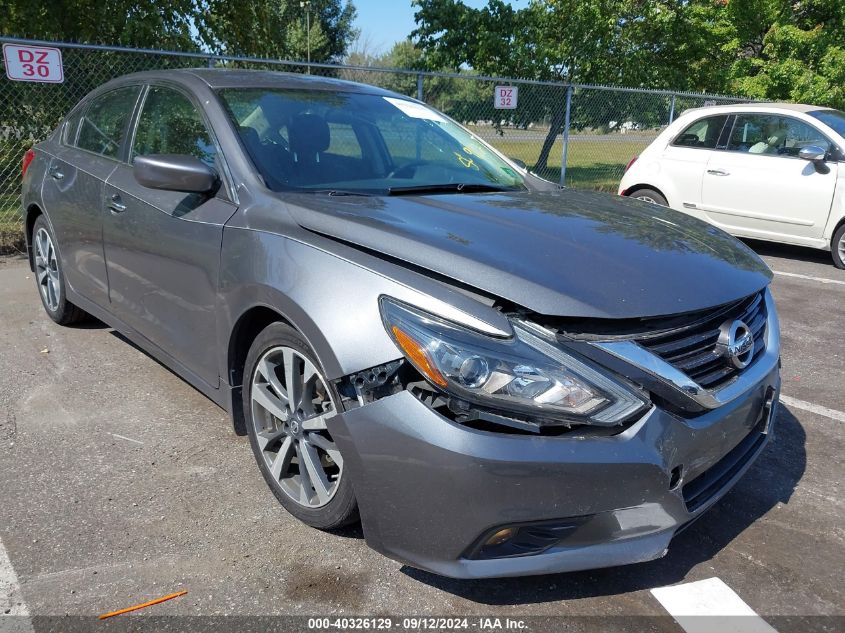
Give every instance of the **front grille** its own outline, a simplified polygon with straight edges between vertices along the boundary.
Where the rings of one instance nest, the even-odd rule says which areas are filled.
[[[721,326],[728,321],[742,320],[753,333],[755,345],[750,367],[765,351],[767,314],[764,292],[760,292],[733,305],[716,310],[693,323],[670,331],[637,339],[639,344],[680,370],[701,386],[708,389],[721,388],[739,376],[743,371],[728,363],[717,346]]]

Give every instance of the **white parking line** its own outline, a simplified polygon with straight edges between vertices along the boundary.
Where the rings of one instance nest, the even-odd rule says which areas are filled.
[[[839,411],[811,403],[787,396],[781,395],[779,399],[783,403],[791,407],[797,408],[842,422],[845,422],[845,412]]]
[[[30,633],[34,631],[27,606],[24,601],[18,580],[2,541],[0,541],[0,633]]]
[[[687,633],[710,633],[715,630],[724,633],[776,633],[774,629],[754,612],[734,591],[717,577],[700,581],[653,589],[651,593]]]
[[[773,271],[774,274],[780,276],[796,278],[813,281],[825,284],[830,284],[845,285],[845,280],[837,280],[812,276],[808,275],[778,271]]]

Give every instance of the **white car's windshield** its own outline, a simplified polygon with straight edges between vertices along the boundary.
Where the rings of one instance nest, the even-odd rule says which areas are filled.
[[[275,190],[324,191],[379,194],[424,192],[439,189],[446,191],[486,191],[524,189],[523,177],[489,147],[465,129],[436,111],[419,103],[397,97],[355,93],[255,88],[222,89],[219,93],[239,133],[245,148],[269,187]]]
[[[807,112],[809,115],[819,120],[833,129],[841,136],[845,138],[845,112],[831,109],[826,109]]]

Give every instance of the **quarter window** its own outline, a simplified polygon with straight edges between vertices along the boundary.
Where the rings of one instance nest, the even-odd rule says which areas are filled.
[[[80,121],[78,137],[76,144],[77,147],[111,158],[118,158],[123,140],[126,132],[127,124],[130,119],[140,91],[140,86],[126,86],[106,93],[94,99],[85,111]],[[72,136],[67,139],[72,142]]]
[[[673,143],[674,146],[690,147],[706,149],[715,149],[724,126],[728,118],[727,114],[703,118],[689,125],[682,133],[678,135]]]
[[[190,100],[179,92],[165,87],[153,86],[148,93],[138,123],[131,154],[132,159],[140,155],[163,154],[178,154],[194,156],[210,166],[214,166],[217,153],[216,147],[206,126],[199,112]]]
[[[763,155],[797,157],[801,148],[812,145],[818,146],[828,152],[830,148],[830,141],[815,128],[799,120],[778,115],[762,114],[737,115],[728,146],[728,150]]]

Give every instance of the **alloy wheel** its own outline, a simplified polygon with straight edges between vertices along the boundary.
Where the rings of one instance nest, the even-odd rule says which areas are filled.
[[[845,233],[843,233],[839,240],[837,245],[837,249],[840,261],[845,262]]]
[[[256,441],[273,480],[287,496],[303,507],[316,508],[326,505],[333,497],[338,488],[343,470],[343,461],[340,453],[327,431],[326,419],[336,414],[336,408],[324,379],[311,361],[296,350],[289,347],[276,347],[265,352],[258,362],[251,383],[251,409]]]
[[[41,294],[47,307],[53,312],[57,311],[59,307],[61,289],[57,256],[51,237],[45,228],[39,228],[35,236],[34,243],[36,275]]]

